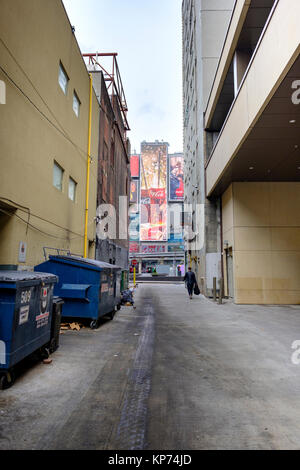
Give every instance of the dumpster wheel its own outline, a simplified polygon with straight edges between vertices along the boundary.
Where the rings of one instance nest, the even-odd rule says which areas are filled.
[[[107,316],[110,320],[113,320],[115,316],[116,312],[116,310],[114,310],[110,312]]]
[[[49,345],[49,350],[50,354],[53,354],[56,350],[58,348],[57,343],[55,338],[52,338]]]
[[[39,356],[39,359],[42,360],[48,359],[50,355],[50,350],[47,346],[43,346],[45,347],[40,348],[38,352]]]
[[[11,370],[6,372],[0,376],[0,390],[5,390],[9,388],[14,384],[15,380],[15,375],[13,371],[14,370]]]
[[[93,330],[94,330],[98,329],[99,325],[99,320],[92,320],[90,324],[90,328]]]

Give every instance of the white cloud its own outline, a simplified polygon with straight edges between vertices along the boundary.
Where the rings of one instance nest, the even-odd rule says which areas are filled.
[[[182,151],[182,140],[183,128],[182,124],[181,39],[181,0],[63,0],[71,22],[75,27],[75,34],[83,52],[118,52],[118,60],[129,108],[128,119],[132,131],[128,134],[134,148],[139,150],[142,140],[160,140],[164,139],[170,143],[170,152]]]

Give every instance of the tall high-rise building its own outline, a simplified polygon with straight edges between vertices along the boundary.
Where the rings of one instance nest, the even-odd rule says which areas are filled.
[[[184,0],[182,7],[183,29],[185,203],[192,206],[194,238],[186,247],[189,261],[197,273],[199,284],[207,295],[212,295],[213,279],[224,280],[225,294],[237,303],[284,304],[300,304],[300,135],[299,131],[300,119],[300,32],[297,21],[300,14],[300,2],[296,0]]]

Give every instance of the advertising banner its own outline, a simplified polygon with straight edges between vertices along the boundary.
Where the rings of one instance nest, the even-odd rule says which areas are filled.
[[[140,174],[140,167],[139,169],[140,163],[140,157],[137,155],[133,156],[131,156],[130,161],[131,177],[134,178],[139,178]]]
[[[133,204],[138,203],[139,187],[139,181],[137,180],[132,180],[130,184],[130,203]]]
[[[139,213],[132,212],[134,213],[129,213],[129,240],[132,241],[139,241],[140,237],[139,232]]]
[[[139,243],[134,242],[130,242],[129,245],[129,252],[132,253],[139,253],[140,250]]]
[[[141,248],[141,253],[146,254],[154,254],[165,253],[166,251],[166,246],[164,245],[142,245]]]
[[[183,203],[177,203],[175,204],[169,204],[168,211],[169,228],[169,232],[168,241],[171,242],[183,242],[183,234],[184,212]]]
[[[170,233],[168,242],[172,243],[176,242],[181,243],[183,242],[183,234],[182,232],[177,234],[171,233]]]
[[[184,254],[184,245],[183,245],[177,244],[179,245],[168,245],[168,251],[169,253],[174,252],[178,252],[182,251]]]
[[[171,155],[169,158],[169,201],[173,202],[182,201],[184,200],[184,162],[183,155]]]
[[[167,223],[167,160],[168,146],[165,144],[142,144],[141,163],[141,228],[141,241],[167,241],[168,236]]]

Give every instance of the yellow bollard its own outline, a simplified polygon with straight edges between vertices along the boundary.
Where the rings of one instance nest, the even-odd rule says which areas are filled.
[[[134,288],[136,285],[136,269],[134,266],[134,270],[133,274],[134,274],[133,278]]]

